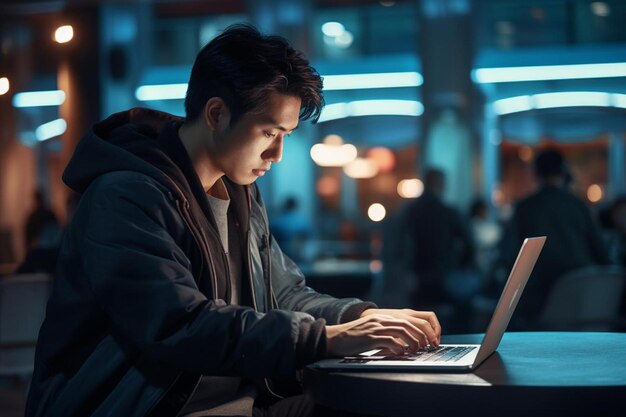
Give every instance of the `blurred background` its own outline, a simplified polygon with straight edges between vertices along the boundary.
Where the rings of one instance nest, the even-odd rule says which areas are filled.
[[[265,33],[282,35],[304,52],[324,79],[326,106],[317,125],[305,123],[286,141],[283,161],[258,182],[267,206],[272,229],[282,248],[301,265],[311,287],[339,296],[358,296],[388,306],[436,309],[448,332],[483,332],[512,263],[503,256],[516,204],[539,189],[532,162],[545,149],[558,150],[567,165],[567,190],[587,207],[604,247],[600,258],[564,266],[558,274],[605,264],[603,271],[583,273],[583,282],[597,288],[602,277],[615,276],[613,309],[586,327],[623,330],[623,272],[626,236],[626,24],[626,1],[555,0],[267,0],[5,1],[0,2],[0,273],[6,282],[18,272],[54,274],[54,259],[62,231],[79,196],[72,196],[59,178],[82,134],[95,122],[115,112],[140,105],[184,116],[183,101],[191,65],[200,48],[230,24],[248,21]],[[519,328],[583,326],[532,319]],[[424,257],[441,263],[434,266],[419,265]],[[438,205],[423,210],[428,194]],[[436,255],[431,248],[441,247],[446,256]],[[515,254],[522,241],[512,241]]]

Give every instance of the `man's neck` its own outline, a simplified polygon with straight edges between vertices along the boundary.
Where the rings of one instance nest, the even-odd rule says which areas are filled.
[[[186,150],[191,160],[195,170],[201,182],[205,192],[209,193],[217,182],[223,175],[217,168],[215,168],[207,153],[207,141],[211,142],[210,132],[200,129],[197,123],[191,124],[183,123],[179,129],[178,133],[182,143]]]
[[[205,189],[206,193],[211,196],[221,200],[229,200],[229,197],[228,192],[222,178],[219,178],[215,183],[211,189],[207,190]]]

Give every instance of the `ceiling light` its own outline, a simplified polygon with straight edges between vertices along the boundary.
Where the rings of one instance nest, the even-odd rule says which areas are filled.
[[[417,72],[392,72],[390,73],[349,74],[339,75],[323,75],[323,86],[324,90],[340,90],[363,89],[386,88],[409,87],[416,87],[422,85],[423,81],[422,75]]]
[[[421,102],[409,100],[363,100],[351,102],[330,104],[324,107],[320,116],[318,122],[323,122],[350,117],[364,116],[383,115],[416,116],[423,114],[424,109]]]
[[[65,119],[60,118],[47,123],[43,124],[36,128],[35,132],[35,136],[38,141],[44,141],[60,135],[66,132],[67,126]]]
[[[58,106],[64,103],[65,99],[65,93],[61,90],[52,90],[50,91],[41,91],[17,93],[13,98],[13,106],[18,108],[25,107],[56,106]]]
[[[512,67],[490,68],[481,68],[472,70],[472,77],[475,82],[480,83],[494,83],[511,82],[534,81],[553,80],[576,79],[601,78],[622,77],[626,76],[626,63],[620,63],[581,64],[571,65],[528,66]]]
[[[141,86],[136,89],[135,96],[139,101],[166,100],[179,99],[183,99],[185,98],[188,86],[187,83],[180,83],[176,84],[148,85]]]
[[[626,95],[622,94],[602,92],[577,92],[557,92],[528,95],[514,97],[497,100],[493,102],[493,107],[494,111],[497,115],[501,115],[538,109],[569,107],[613,107],[626,108]]]

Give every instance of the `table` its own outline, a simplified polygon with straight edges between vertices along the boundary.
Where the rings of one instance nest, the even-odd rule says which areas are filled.
[[[515,416],[559,416],[563,415],[608,416],[626,416],[626,333],[580,332],[515,332],[505,334],[497,351],[472,373],[456,374],[432,373],[328,371],[306,367],[304,374],[304,389],[317,403],[330,408],[361,414],[380,416]],[[444,336],[442,343],[480,343],[482,335]]]

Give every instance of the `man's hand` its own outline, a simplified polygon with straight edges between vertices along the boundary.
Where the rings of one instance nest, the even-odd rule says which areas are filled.
[[[440,345],[441,335],[441,326],[434,312],[430,311],[418,311],[410,309],[367,309],[362,312],[360,317],[365,317],[371,315],[375,315],[380,314],[390,316],[399,319],[407,321],[420,330],[425,335],[426,339],[423,344],[421,344],[422,347],[428,344],[435,346]],[[420,342],[424,341],[420,338]]]
[[[327,342],[327,351],[330,356],[342,356],[351,355],[374,349],[382,349],[384,354],[400,354],[410,350],[414,351],[429,344],[439,345],[441,329],[435,314],[431,312],[420,312],[412,310],[390,310],[370,309],[363,312],[360,318],[351,322],[338,325],[326,326]]]

